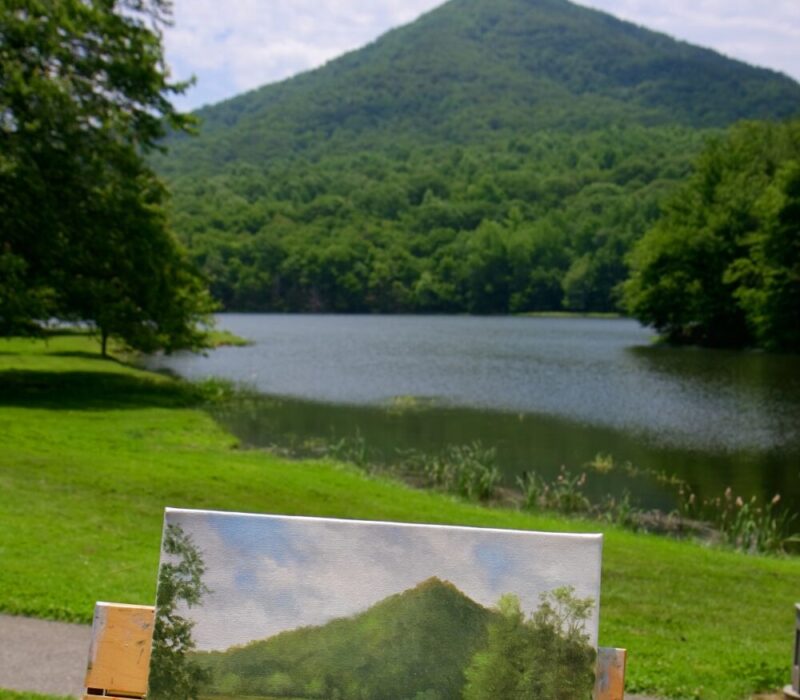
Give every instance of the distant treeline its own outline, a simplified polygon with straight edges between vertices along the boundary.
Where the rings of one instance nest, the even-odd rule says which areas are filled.
[[[173,178],[173,219],[177,230],[210,283],[212,293],[227,310],[272,311],[508,313],[543,310],[608,311],[619,308],[621,285],[628,276],[626,254],[659,217],[661,204],[690,173],[692,161],[710,132],[677,127],[616,127],[578,136],[555,132],[471,146],[398,146],[389,143],[353,154],[275,160],[260,166],[239,162],[225,167],[220,175],[201,171]]]

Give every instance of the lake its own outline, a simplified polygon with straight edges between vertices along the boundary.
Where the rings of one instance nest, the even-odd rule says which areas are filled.
[[[800,357],[654,346],[653,333],[632,320],[532,317],[402,316],[223,314],[218,325],[254,342],[249,348],[222,347],[204,356],[186,354],[148,359],[150,368],[168,369],[188,378],[223,377],[255,388],[265,397],[216,411],[216,417],[247,445],[288,447],[300,452],[319,443],[347,439],[367,448],[374,460],[391,462],[408,449],[434,453],[447,445],[480,442],[497,450],[498,462],[510,484],[527,469],[553,478],[562,464],[576,473],[599,454],[612,455],[617,469],[589,476],[589,493],[596,497],[629,491],[642,507],[672,508],[676,490],[651,474],[661,472],[687,480],[701,497],[718,497],[729,485],[737,495],[771,498],[776,492],[795,510],[800,512]],[[632,479],[625,462],[647,473]]]

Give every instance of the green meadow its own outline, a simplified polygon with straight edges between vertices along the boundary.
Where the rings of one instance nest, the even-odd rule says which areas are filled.
[[[53,696],[34,693],[13,691],[0,689],[0,700],[72,700],[71,698],[60,696]]]
[[[163,508],[167,506],[564,531],[604,531],[605,537],[600,643],[629,649],[628,690],[679,698],[742,698],[760,690],[775,689],[788,682],[795,601],[800,599],[800,559],[750,556],[691,542],[680,542],[587,521],[474,505],[440,493],[417,490],[391,480],[369,476],[346,464],[329,461],[292,461],[264,451],[245,450],[202,409],[209,392],[198,386],[137,369],[119,360],[100,358],[96,341],[81,335],[61,335],[42,340],[4,339],[0,348],[0,612],[89,623],[95,600],[150,604],[154,599]],[[0,691],[0,700],[27,700],[37,696]]]

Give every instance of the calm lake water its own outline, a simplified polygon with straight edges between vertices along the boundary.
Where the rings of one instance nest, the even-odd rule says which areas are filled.
[[[676,475],[690,482],[701,497],[718,496],[730,485],[736,493],[771,498],[776,492],[800,512],[800,357],[653,346],[651,332],[630,320],[492,317],[251,315],[220,315],[220,326],[255,342],[248,348],[221,348],[204,357],[189,355],[150,358],[150,367],[167,368],[189,378],[221,376],[256,388],[266,397],[218,412],[217,418],[247,444],[301,447],[320,442],[354,438],[366,445],[375,458],[392,462],[402,450],[437,451],[449,444],[463,444],[478,440],[497,449],[498,461],[510,484],[525,469],[553,477],[562,464],[577,472],[599,453],[611,454],[618,465],[629,462],[639,468]],[[590,493],[596,496],[630,490],[640,506],[672,508],[675,490],[649,477],[632,478],[618,467],[605,475],[590,475]]]

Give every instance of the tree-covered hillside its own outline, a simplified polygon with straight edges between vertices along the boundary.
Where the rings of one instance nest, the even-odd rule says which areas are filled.
[[[577,135],[550,133],[498,142],[492,147],[432,147],[411,150],[401,156],[365,152],[307,162],[267,164],[263,169],[240,163],[213,177],[179,180],[174,195],[175,222],[196,261],[210,278],[212,293],[229,309],[252,310],[506,313],[563,308],[601,312],[615,307],[617,286],[626,278],[625,252],[658,217],[659,203],[690,170],[690,157],[702,139],[696,132],[676,128],[646,129],[637,127]]]
[[[170,144],[174,151],[163,167],[167,173],[214,172],[229,162],[247,162],[260,166],[284,155],[350,153],[356,148],[384,150],[392,145],[493,142],[499,131],[507,136],[528,135],[549,127],[568,132],[604,128],[612,124],[672,125],[721,127],[743,118],[784,118],[799,112],[800,86],[783,75],[738,62],[564,0],[452,0],[413,23],[393,31],[363,49],[348,54],[318,69],[199,111],[204,133],[200,139],[181,138]]]
[[[209,694],[308,698],[371,698],[375,700],[400,700],[404,698],[459,698],[464,684],[464,672],[474,654],[486,644],[488,624],[497,614],[472,601],[451,584],[434,578],[420,584],[415,588],[387,598],[359,615],[335,620],[321,627],[301,628],[224,652],[199,653],[194,658],[200,665],[210,670],[213,678]]]
[[[487,700],[532,697],[548,700],[589,698],[594,684],[595,651],[584,628],[595,601],[576,597],[572,588],[559,588],[542,595],[536,611],[523,611],[515,594],[502,595],[496,608],[488,609],[474,602],[451,583],[433,577],[406,591],[389,597],[353,617],[337,619],[319,627],[304,627],[222,652],[194,653],[190,663],[211,678],[200,694],[204,697],[258,697],[306,700]]]
[[[800,86],[785,76],[744,64],[562,0],[454,0],[325,67],[202,110],[199,138],[172,137],[170,154],[155,161],[174,186],[174,224],[226,309],[269,310],[510,312],[545,309],[608,310],[617,306],[619,286],[628,274],[624,255],[658,216],[660,203],[688,173],[705,137],[741,118],[782,118],[800,112]]]

